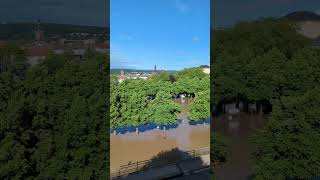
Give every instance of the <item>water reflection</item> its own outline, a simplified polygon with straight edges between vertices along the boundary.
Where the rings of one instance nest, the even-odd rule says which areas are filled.
[[[213,118],[212,126],[214,131],[221,133],[229,139],[229,145],[230,153],[228,157],[229,162],[223,167],[217,169],[216,173],[219,180],[235,180],[233,179],[245,180],[250,179],[252,174],[252,162],[250,158],[252,152],[254,148],[251,138],[257,130],[262,128],[266,122],[266,118],[265,116],[245,114],[246,113],[240,113],[233,115],[222,115],[218,117]]]

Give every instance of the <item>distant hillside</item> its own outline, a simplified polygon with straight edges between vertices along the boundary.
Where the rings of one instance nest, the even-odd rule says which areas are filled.
[[[284,20],[295,25],[297,27],[297,31],[301,34],[308,38],[315,40],[316,38],[317,42],[315,43],[320,44],[320,39],[320,15],[311,11],[295,11],[279,18],[277,19],[280,20]],[[220,31],[227,30],[230,28],[214,28],[216,29],[212,29],[212,33],[216,33]]]
[[[291,21],[320,21],[320,15],[310,11],[298,11],[290,13],[283,17],[283,19],[285,19]]]
[[[109,28],[89,26],[70,25],[66,24],[45,23],[41,23],[40,28],[40,29],[44,31],[46,36],[58,36],[70,33],[83,33],[96,34],[109,33]],[[36,24],[34,23],[3,23],[1,24],[0,25],[0,40],[33,40],[34,38],[34,31],[36,28]]]
[[[210,68],[210,66],[208,65],[203,65],[199,66],[199,68]]]
[[[111,69],[110,72],[110,74],[120,74],[121,72],[121,70],[123,70],[126,75],[126,73],[135,72],[142,72],[151,73],[154,71],[152,70],[142,70],[128,69]],[[167,71],[165,71],[171,74],[173,74],[177,72],[178,71],[171,70]]]

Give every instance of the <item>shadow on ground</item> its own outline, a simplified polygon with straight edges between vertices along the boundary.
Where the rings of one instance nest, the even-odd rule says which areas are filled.
[[[183,179],[210,179],[210,155],[204,155],[199,157],[196,151],[192,151],[186,152],[182,151],[177,148],[175,148],[168,151],[163,151],[158,154],[149,160],[141,162],[133,163],[129,165],[132,168],[136,168],[134,172],[125,177],[124,179],[178,179],[176,180]]]

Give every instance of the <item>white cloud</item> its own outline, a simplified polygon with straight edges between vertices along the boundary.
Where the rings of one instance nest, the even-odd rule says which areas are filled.
[[[194,41],[199,41],[201,39],[199,37],[195,36],[191,39]]]
[[[190,7],[189,6],[185,1],[179,0],[175,0],[175,6],[180,13],[185,14],[189,12],[190,11]]]
[[[123,39],[128,40],[132,40],[136,37],[130,34],[122,34],[119,36]]]

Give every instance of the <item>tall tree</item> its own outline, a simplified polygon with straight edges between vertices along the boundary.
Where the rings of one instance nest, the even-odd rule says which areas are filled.
[[[320,89],[316,87],[316,89],[306,92],[306,94],[300,97],[283,97],[279,100],[275,101],[273,107],[273,111],[266,127],[255,136],[255,141],[257,148],[254,154],[256,179],[283,179],[287,178],[304,179],[310,178],[318,175],[320,171],[320,122],[319,118],[320,108]]]

